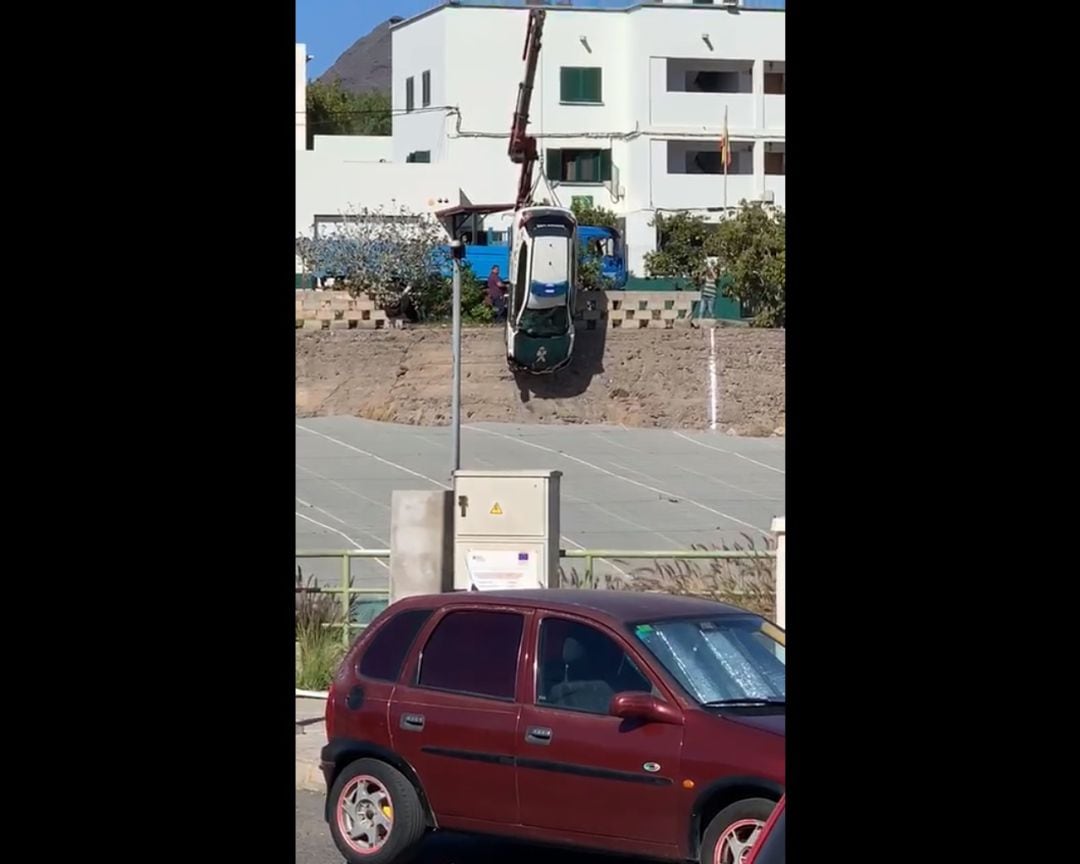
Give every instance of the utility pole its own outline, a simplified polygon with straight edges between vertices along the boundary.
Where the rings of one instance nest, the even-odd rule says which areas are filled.
[[[464,254],[464,243],[460,240],[452,240],[450,244],[452,263],[452,399],[451,480],[460,466],[461,383],[461,276],[460,261]]]

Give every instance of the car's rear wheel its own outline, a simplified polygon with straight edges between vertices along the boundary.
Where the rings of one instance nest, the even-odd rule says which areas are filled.
[[[701,851],[701,864],[742,864],[748,857],[751,849],[761,832],[776,803],[765,798],[750,798],[738,801],[721,810],[710,822],[703,837]]]
[[[347,766],[336,779],[330,792],[330,831],[339,851],[350,864],[388,864],[407,861],[425,832],[424,813],[416,791],[407,778],[387,763],[372,759],[360,759]]]

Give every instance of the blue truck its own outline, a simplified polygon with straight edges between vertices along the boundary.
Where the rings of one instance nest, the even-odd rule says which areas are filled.
[[[627,280],[624,251],[619,231],[613,228],[579,225],[577,229],[578,241],[586,259],[600,259],[602,275],[610,281],[613,289],[625,288]],[[487,242],[495,239],[494,232],[481,235],[483,241],[478,244],[468,244],[465,249],[464,261],[469,264],[474,274],[482,280],[486,279],[492,267],[497,265],[502,279],[509,279],[510,246],[502,242]],[[450,275],[449,250],[447,246],[442,248],[447,258],[441,269],[444,275]]]

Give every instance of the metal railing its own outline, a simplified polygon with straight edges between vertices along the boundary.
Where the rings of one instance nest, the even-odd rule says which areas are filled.
[[[356,588],[351,583],[351,563],[354,558],[367,559],[390,558],[390,549],[351,549],[353,550],[297,551],[294,556],[298,559],[341,559],[340,584],[336,586],[309,588],[298,586],[297,593],[335,593],[341,595],[342,623],[329,623],[324,626],[341,627],[343,640],[346,646],[350,644],[355,631],[362,630],[366,625],[353,623],[351,619],[352,598],[358,596],[369,596],[389,599],[389,588]],[[777,550],[658,550],[568,549],[560,549],[560,559],[585,559],[585,581],[594,580],[594,560],[631,560],[635,559],[670,560],[721,560],[776,559]],[[322,691],[312,691],[296,689],[296,698],[326,699],[327,694]],[[777,588],[778,602],[783,592],[782,582],[778,581]]]
[[[358,596],[369,596],[389,599],[389,588],[360,588],[352,586],[351,571],[351,563],[354,558],[365,559],[381,559],[390,557],[390,549],[353,549],[347,550],[313,551],[297,551],[294,556],[298,559],[341,559],[340,583],[336,586],[320,586],[316,588],[297,586],[296,593],[339,593],[343,621],[327,623],[327,627],[341,627],[343,643],[350,645],[355,631],[362,630],[365,625],[354,623],[351,619],[352,599]]]
[[[349,550],[299,551],[294,554],[297,559],[341,559],[340,583],[336,586],[309,588],[298,585],[296,593],[340,593],[342,623],[329,623],[324,626],[342,628],[342,640],[348,645],[356,631],[363,629],[365,625],[355,623],[350,619],[353,597],[365,596],[389,599],[389,588],[360,588],[352,586],[351,565],[352,559],[389,559],[390,549],[353,549]],[[560,549],[560,559],[583,559],[585,563],[584,579],[590,584],[594,579],[594,560],[725,560],[774,559],[777,555],[775,550],[629,550],[604,549]]]

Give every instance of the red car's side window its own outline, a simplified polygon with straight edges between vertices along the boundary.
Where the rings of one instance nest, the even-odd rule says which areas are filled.
[[[537,665],[536,702],[541,705],[607,715],[612,698],[616,693],[631,692],[653,693],[653,685],[615,640],[596,628],[580,622],[556,617],[548,617],[541,621]]]
[[[360,676],[381,681],[396,682],[400,675],[403,664],[417,634],[433,612],[429,609],[415,609],[402,612],[379,627],[370,644],[365,648],[356,671]]]
[[[449,613],[436,625],[421,654],[417,678],[417,686],[464,694],[512,701],[515,697],[518,663],[524,625],[524,615],[512,612],[464,610]]]

